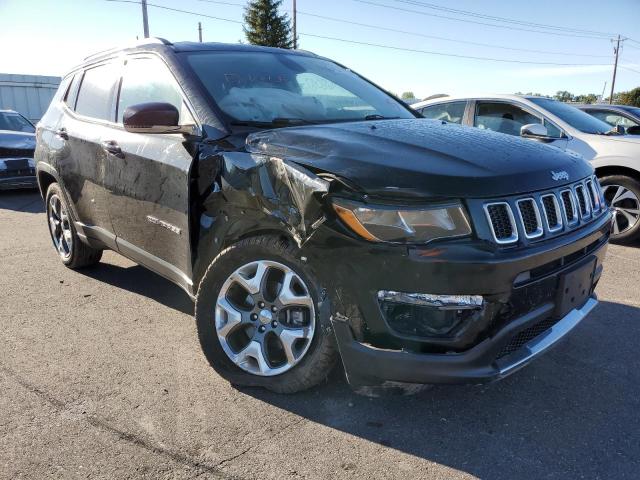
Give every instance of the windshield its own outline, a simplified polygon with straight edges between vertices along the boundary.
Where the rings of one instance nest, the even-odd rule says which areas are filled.
[[[323,123],[388,118],[416,118],[407,108],[387,94],[344,67],[323,59],[292,54],[263,52],[194,52],[186,54],[187,61],[208,92],[232,124],[286,124]]]
[[[574,128],[584,133],[597,134],[603,134],[612,130],[612,127],[606,123],[596,118],[577,108],[561,102],[545,98],[529,98],[529,100],[550,112]]]
[[[17,113],[11,112],[0,112],[0,130],[4,130],[13,131],[33,133],[35,132],[34,126],[26,119]]]

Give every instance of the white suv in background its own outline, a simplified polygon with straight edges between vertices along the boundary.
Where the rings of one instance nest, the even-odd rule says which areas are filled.
[[[443,97],[418,103],[411,106],[426,118],[450,122],[532,139],[578,154],[592,162],[605,193],[605,197],[614,210],[614,220],[612,240],[620,242],[640,240],[640,137],[620,134],[608,124],[570,105],[545,97],[513,95],[490,95],[486,96]]]

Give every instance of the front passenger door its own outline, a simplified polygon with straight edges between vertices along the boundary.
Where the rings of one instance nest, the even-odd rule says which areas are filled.
[[[118,249],[127,256],[177,283],[189,291],[191,287],[191,264],[189,217],[189,173],[197,145],[187,142],[182,134],[152,134],[132,133],[125,130],[122,124],[124,111],[128,106],[150,102],[168,102],[180,110],[180,124],[193,124],[194,120],[184,101],[182,92],[166,64],[156,56],[148,55],[126,58],[117,105],[116,124],[108,136],[102,139],[105,145],[111,145],[105,175],[105,183],[109,196],[110,217],[117,237]]]

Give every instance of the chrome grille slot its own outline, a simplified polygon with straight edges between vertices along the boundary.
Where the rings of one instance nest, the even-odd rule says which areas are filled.
[[[544,232],[539,210],[534,199],[532,198],[527,198],[525,199],[521,199],[517,201],[518,211],[526,237],[530,239],[539,238]]]
[[[505,202],[496,202],[483,205],[495,241],[499,244],[507,244],[516,242],[518,239],[518,232],[513,213],[509,204]]]
[[[557,198],[555,194],[548,194],[541,197],[542,204],[548,230],[553,233],[559,231],[563,225],[561,209]]]
[[[591,207],[590,202],[583,184],[579,184],[574,187],[575,194],[578,202],[579,211],[581,218],[585,219],[590,217],[591,213]]]
[[[560,192],[566,221],[568,225],[572,225],[578,222],[578,214],[573,193],[571,190],[564,190]]]
[[[591,203],[593,212],[598,212],[601,208],[600,199],[596,184],[597,180],[591,179],[586,182],[587,189]]]

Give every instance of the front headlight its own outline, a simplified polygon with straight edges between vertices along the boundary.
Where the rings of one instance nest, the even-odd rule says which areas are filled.
[[[426,243],[434,239],[456,237],[469,235],[472,231],[462,205],[458,202],[432,205],[427,207],[400,207],[362,204],[341,199],[334,199],[332,204],[337,215],[357,234],[368,241],[399,243]]]

